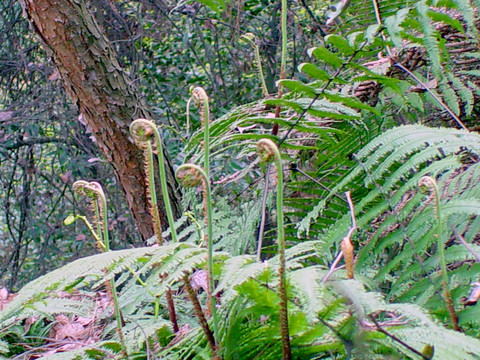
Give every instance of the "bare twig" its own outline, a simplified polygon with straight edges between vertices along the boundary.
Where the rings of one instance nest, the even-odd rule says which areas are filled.
[[[322,280],[322,283],[325,283],[333,273],[337,270],[341,268],[342,267],[338,267],[337,269],[338,262],[339,263],[343,256],[343,251],[340,251],[332,264],[329,271],[324,277]]]
[[[463,123],[460,119],[442,100],[423,82],[414,74],[409,70],[405,67],[399,63],[396,63],[393,65],[399,68],[406,73],[411,77],[427,91],[441,107],[443,107],[447,112],[454,120],[463,130],[469,131],[469,130]]]
[[[322,183],[305,172],[299,168],[297,164],[292,164],[290,168],[290,171],[294,172],[298,172],[305,177],[310,180],[314,182],[328,192],[331,192],[331,189],[330,189]],[[334,196],[346,203],[348,202],[342,197],[338,194],[335,193]]]
[[[431,357],[426,355],[410,346],[410,345],[406,343],[397,337],[381,327],[380,325],[376,320],[373,315],[369,315],[370,320],[375,324],[377,330],[382,333],[396,342],[397,342],[408,349],[417,355],[423,358],[423,359],[430,360],[433,358]]]
[[[345,193],[347,200],[347,202],[349,206],[351,217],[352,226],[350,228],[348,232],[346,237],[347,237],[350,239],[353,233],[357,228],[355,215],[353,202],[352,202],[351,198],[351,194],[349,190]]]
[[[475,258],[477,262],[480,262],[480,255],[476,252],[473,249],[465,240],[453,225],[451,227],[454,232],[456,237]]]

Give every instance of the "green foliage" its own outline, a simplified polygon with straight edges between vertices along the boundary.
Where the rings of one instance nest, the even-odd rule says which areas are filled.
[[[308,231],[312,222],[326,210],[335,194],[348,190],[354,193],[357,224],[362,230],[358,236],[357,245],[359,249],[356,265],[356,269],[373,280],[376,287],[384,289],[390,300],[409,301],[419,303],[444,318],[445,303],[439,285],[441,281],[438,252],[435,240],[435,216],[432,206],[425,206],[432,200],[419,191],[418,184],[422,176],[428,175],[438,179],[441,197],[440,208],[444,222],[440,236],[443,244],[456,241],[455,232],[463,235],[469,243],[474,243],[478,228],[478,217],[480,213],[479,190],[476,186],[479,173],[478,164],[464,165],[480,154],[478,134],[448,129],[438,129],[419,126],[406,126],[389,130],[361,150],[356,156],[358,164],[299,224],[298,231]],[[468,296],[471,284],[478,279],[478,271],[474,256],[462,246],[449,246],[445,256],[449,268],[448,279],[454,295],[454,304],[461,304],[461,296]],[[346,214],[324,232],[322,249],[326,249],[339,242],[348,231],[350,224],[350,215]],[[456,305],[459,314],[469,310]]]
[[[316,255],[315,247],[321,244],[309,243],[296,245],[287,251],[290,324],[292,351],[295,357],[306,358],[329,354],[343,357],[350,351],[365,351],[371,359],[386,353],[412,355],[402,344],[379,332],[372,318],[387,332],[420,351],[426,345],[432,345],[438,358],[476,359],[480,342],[465,335],[445,329],[430,318],[420,307],[407,304],[388,304],[376,293],[366,291],[360,281],[344,280],[321,283],[327,269],[316,266],[301,266],[306,259]],[[57,303],[51,283],[55,282],[55,290],[68,288],[77,292],[89,291],[89,287],[115,274],[125,273],[116,280],[125,323],[124,332],[130,353],[144,349],[146,336],[155,344],[163,342],[159,336],[170,338],[170,331],[161,332],[171,326],[167,320],[154,318],[148,309],[154,298],[145,291],[161,294],[164,282],[175,288],[184,271],[190,272],[196,267],[205,265],[206,255],[205,250],[179,243],[160,247],[116,251],[78,260],[39,279],[26,286],[1,314],[0,323],[2,328],[31,314],[47,315],[41,309],[51,308],[50,313],[65,312],[73,307]],[[240,359],[260,355],[266,359],[276,359],[281,352],[278,330],[279,297],[275,290],[278,279],[278,257],[274,258],[266,265],[244,256],[229,258],[218,252],[214,257],[220,268],[216,292],[222,294],[218,310],[221,320],[220,333],[224,359]],[[172,359],[202,354],[205,344],[200,333],[192,329],[181,341],[160,351],[159,355]],[[47,359],[92,359],[100,353],[114,354],[120,350],[113,334],[113,340],[105,340],[80,350],[50,355]],[[141,287],[127,267],[135,268],[135,274],[145,278],[145,286]],[[158,274],[167,274],[166,278],[159,284]],[[136,295],[132,303],[132,286]],[[77,309],[75,315],[86,314]],[[135,331],[141,326],[142,332]]]
[[[317,206],[306,219],[314,219],[325,210],[336,194],[348,189],[354,194],[357,221],[360,231],[355,241],[359,250],[356,265],[357,280],[342,280],[343,272],[337,271],[334,279],[326,282],[328,259],[324,255],[349,229],[348,213],[325,231],[321,241],[307,241],[291,247],[286,251],[286,260],[290,339],[294,357],[307,358],[322,356],[346,357],[358,353],[373,359],[387,354],[413,359],[426,347],[432,347],[437,358],[475,359],[478,355],[479,341],[466,335],[446,329],[431,318],[423,309],[429,309],[438,319],[446,321],[445,302],[440,295],[439,259],[435,245],[433,208],[424,204],[432,201],[417,189],[418,180],[426,174],[437,178],[442,198],[440,206],[446,225],[440,239],[445,244],[452,235],[451,225],[469,242],[473,241],[479,227],[477,217],[480,211],[479,195],[475,185],[480,172],[478,164],[470,162],[480,153],[478,134],[465,131],[417,126],[408,126],[388,131],[365,146],[355,157],[358,163],[326,197],[322,208]],[[114,251],[75,261],[34,281],[22,289],[0,314],[0,326],[4,329],[3,338],[8,339],[8,327],[36,313],[49,320],[54,314],[64,313],[84,316],[93,310],[94,303],[59,298],[59,292],[87,293],[110,279],[115,279],[119,302],[125,323],[123,328],[128,351],[132,354],[144,351],[146,338],[154,344],[157,354],[171,359],[208,356],[209,351],[203,334],[195,323],[187,322],[194,328],[180,340],[169,346],[163,347],[173,336],[162,304],[159,319],[152,313],[156,299],[169,288],[176,289],[177,305],[182,303],[182,283],[184,276],[207,266],[206,250],[184,242],[161,246]],[[220,298],[218,310],[219,320],[218,339],[223,359],[239,359],[260,356],[266,359],[277,359],[281,353],[278,285],[280,260],[277,255],[265,262],[258,262],[254,256],[243,255],[235,256],[214,252],[215,278],[218,282],[214,292]],[[449,246],[444,255],[449,268],[447,275],[456,305],[478,273],[473,256],[462,246]],[[103,338],[91,348],[50,355],[52,359],[94,358],[100,354],[114,354],[119,350],[113,324],[105,327]],[[475,319],[465,320],[472,310],[456,308],[462,325],[469,334],[480,326]],[[187,321],[191,308],[187,305],[178,305],[178,318]],[[365,284],[374,289],[383,288],[389,302],[377,291],[365,291]],[[139,325],[142,329],[142,336],[134,335]],[[301,223],[307,230],[310,220]]]
[[[23,353],[32,334],[36,334],[34,348],[49,344],[43,339],[58,314],[87,317],[99,307],[92,299],[107,280],[117,289],[127,351],[132,358],[211,359],[216,350],[223,359],[277,359],[281,357],[281,315],[286,301],[292,356],[299,359],[426,359],[479,359],[479,304],[466,304],[471,290],[480,279],[478,234],[480,230],[480,136],[475,132],[418,125],[394,126],[421,121],[436,125],[450,115],[464,121],[477,116],[475,104],[480,88],[476,83],[479,74],[474,65],[457,66],[463,61],[478,58],[478,16],[470,1],[339,1],[334,13],[326,14],[338,24],[322,39],[323,44],[310,49],[291,79],[283,79],[277,84],[289,91],[281,97],[263,99],[236,108],[212,121],[208,135],[196,121],[209,113],[192,114],[194,132],[184,145],[174,149],[178,160],[210,166],[214,195],[208,203],[214,210],[207,224],[213,229],[207,237],[214,250],[208,262],[202,211],[193,192],[186,192],[184,202],[191,211],[175,222],[179,242],[158,246],[113,251],[80,259],[27,284],[0,314],[0,352],[10,357]],[[174,24],[187,24],[181,47],[168,49],[168,42],[147,36],[137,45],[149,51],[154,59],[141,70],[150,85],[157,81],[159,91],[180,74],[183,83],[202,83],[217,75],[226,80],[235,67],[224,68],[213,57],[197,55],[198,43],[222,57],[226,48],[214,28],[219,25],[191,14]],[[286,225],[277,231],[273,221],[265,235],[271,240],[286,234],[285,273],[281,256],[275,251],[264,251],[268,259],[260,262],[254,255],[256,244],[255,237],[262,207],[260,191],[271,192],[261,181],[263,174],[255,158],[256,141],[266,138],[278,143],[285,170],[285,205],[277,205],[278,224],[282,224],[281,210],[285,210]],[[93,343],[80,349],[48,355],[46,359],[88,359],[121,357],[121,341],[108,311],[97,319],[101,334]],[[352,193],[356,230],[352,238],[355,250],[355,280],[347,280],[342,266],[332,266],[343,238],[352,231],[352,213],[343,195],[347,190]],[[186,287],[209,269],[212,289],[204,284],[195,292],[201,307],[209,302],[208,294],[213,292],[219,327],[210,319],[200,325],[194,304],[185,297]],[[201,7],[202,15],[213,13],[216,18],[233,16],[235,10],[223,1],[199,1],[212,10]],[[271,74],[242,80],[246,90],[272,87]],[[273,1],[245,1],[250,13],[262,20]],[[438,199],[421,190],[418,182],[427,175],[438,185]],[[171,292],[182,331],[174,333],[166,293]],[[38,322],[43,330],[26,332],[20,324],[33,315],[40,316]],[[214,109],[229,107],[228,101],[220,105],[221,90],[212,80]],[[261,38],[255,33],[255,61],[261,69]],[[198,63],[185,62],[183,69],[174,68],[179,53],[185,59],[195,56]],[[209,36],[195,38],[191,29],[200,24],[206,27]],[[463,332],[452,331],[450,304]],[[178,139],[184,129],[163,132],[162,136]],[[271,196],[266,195],[268,217],[275,218]],[[187,96],[170,94],[179,109]],[[207,339],[209,325],[214,328],[214,350]],[[282,303],[281,278],[285,276],[287,300]],[[172,73],[155,71],[160,66],[172,67]],[[162,234],[167,241],[171,235],[170,228]],[[447,287],[451,294],[451,305],[444,291]],[[376,58],[380,51],[390,58]],[[373,92],[364,92],[369,83]]]
[[[228,1],[220,0],[199,0],[199,2],[209,7],[213,10],[218,13],[220,13],[223,8],[225,8],[226,4],[228,4]]]

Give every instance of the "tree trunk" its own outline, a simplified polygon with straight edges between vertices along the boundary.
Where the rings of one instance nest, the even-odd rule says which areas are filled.
[[[140,99],[133,83],[121,69],[113,49],[91,12],[87,7],[84,0],[21,0],[25,15],[36,32],[41,38],[61,76],[65,89],[92,130],[99,146],[112,166],[125,194],[128,204],[142,238],[145,239],[153,235],[153,223],[148,209],[142,153],[135,145],[129,134],[129,124],[136,118],[152,118]],[[179,216],[180,210],[179,192],[168,157],[165,157],[170,196],[175,215]],[[160,209],[163,224],[166,224],[165,212]]]

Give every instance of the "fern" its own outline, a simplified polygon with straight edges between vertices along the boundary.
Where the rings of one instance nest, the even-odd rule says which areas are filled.
[[[457,232],[478,251],[476,242],[480,226],[479,164],[480,138],[477,133],[416,125],[398,127],[375,137],[397,120],[407,123],[421,113],[438,114],[448,109],[460,117],[475,116],[475,101],[480,89],[474,82],[479,72],[472,67],[456,68],[444,35],[463,36],[468,44],[477,43],[476,13],[469,1],[374,1],[370,3],[354,0],[334,17],[342,20],[325,39],[325,45],[310,49],[308,61],[299,66],[296,79],[282,79],[281,85],[290,91],[277,99],[266,99],[234,109],[210,124],[212,180],[223,185],[216,188],[217,195],[241,185],[247,187],[262,176],[254,157],[256,140],[267,137],[283,147],[283,160],[292,164],[286,184],[287,238],[290,247],[286,252],[288,307],[292,352],[296,358],[402,357],[419,358],[424,348],[433,347],[436,358],[477,359],[480,342],[472,337],[480,325],[477,307],[459,307],[480,270],[474,256],[455,240]],[[8,339],[10,326],[36,314],[47,322],[56,314],[86,315],[95,303],[64,299],[59,295],[61,291],[89,293],[111,279],[119,290],[119,302],[125,318],[124,330],[128,352],[142,358],[146,352],[169,359],[212,358],[212,352],[199,324],[192,317],[192,307],[184,301],[184,276],[206,267],[206,252],[201,246],[203,227],[196,219],[197,208],[174,223],[182,242],[156,247],[114,251],[79,260],[27,284],[0,314],[0,338]],[[217,341],[225,359],[278,359],[281,355],[279,328],[279,257],[274,254],[264,263],[245,253],[253,252],[260,202],[240,193],[244,201],[231,212],[231,200],[216,202],[213,275],[220,319]],[[351,222],[343,192],[352,191],[359,230],[353,239],[356,250],[356,281],[346,281],[344,270],[336,270],[329,281],[323,282]],[[102,338],[90,347],[48,356],[52,359],[83,359],[119,356],[120,345],[108,312],[102,315]],[[447,315],[441,293],[441,277],[438,244],[445,244],[448,283],[460,321],[467,335],[447,330],[436,321],[445,321]],[[418,180],[425,174],[437,179],[441,195],[440,207],[446,223],[438,243],[430,197],[418,191]],[[176,338],[167,319],[167,305],[161,295],[170,288],[176,301],[179,321],[192,330]],[[196,129],[181,156],[196,163],[205,155],[202,147],[203,129]],[[370,64],[378,52],[396,46],[397,58]],[[436,82],[425,94],[414,92],[418,81],[427,83],[434,75]],[[200,1],[219,13],[225,9],[226,1]],[[371,98],[358,93],[365,81],[375,86]],[[420,56],[419,64],[408,66],[401,57],[414,53]],[[462,16],[452,17],[436,4],[462,11]],[[476,48],[458,56],[473,59],[479,56]],[[9,345],[0,339],[0,351],[9,355]],[[195,196],[190,193],[183,199],[188,205]],[[196,295],[204,302],[206,294],[200,289]],[[411,74],[400,71],[394,64],[404,66]],[[280,109],[278,116],[273,115],[273,107]],[[252,185],[250,195],[259,189]],[[270,131],[279,126],[278,135]]]
[[[337,194],[350,189],[356,196],[357,225],[362,229],[357,239],[359,248],[356,264],[357,271],[373,278],[377,287],[385,287],[391,300],[396,299],[415,301],[436,312],[444,306],[439,296],[439,265],[434,244],[433,211],[425,203],[425,196],[418,192],[417,183],[422,175],[437,176],[443,199],[440,206],[446,222],[441,241],[446,242],[455,237],[452,227],[465,236],[468,242],[473,242],[480,226],[478,218],[480,193],[476,185],[479,174],[478,163],[465,167],[465,160],[480,153],[478,134],[456,130],[415,126],[406,126],[388,131],[363,148],[355,157],[359,163],[328,195],[299,225],[299,231],[309,229],[308,223],[326,211]],[[346,210],[337,222],[324,231],[323,242],[319,244],[318,251],[323,254],[331,247],[335,247],[347,232],[350,225],[350,216]],[[469,267],[463,266],[448,273],[450,282],[460,276],[464,278],[452,288],[455,303],[460,302],[460,296],[468,296],[470,284],[475,280],[475,273],[465,273]],[[466,250],[458,247],[447,247],[446,254],[447,263],[453,265],[475,260],[474,256]],[[456,309],[461,314],[466,309]],[[376,223],[374,228],[370,225],[372,221]],[[330,262],[331,257],[324,259]],[[426,280],[418,281],[426,276]]]
[[[368,315],[382,312],[408,319],[405,325],[388,327],[388,331],[412,346],[420,348],[426,344],[420,339],[430,339],[422,335],[430,332],[435,333],[438,339],[445,339],[443,345],[437,340],[428,343],[434,347],[436,354],[456,355],[460,359],[471,359],[478,341],[460,334],[446,330],[436,324],[418,308],[400,304],[386,304],[378,293],[366,293],[359,281],[340,281],[324,284],[320,282],[327,270],[324,266],[305,266],[316,258],[317,250],[324,245],[320,242],[305,242],[287,249],[286,259],[288,269],[289,307],[292,350],[296,357],[307,358],[321,354],[336,354],[343,357],[348,351],[338,332],[341,328],[342,336],[352,337],[357,328],[353,326],[352,309],[356,322],[368,321]],[[96,281],[96,276],[107,276],[120,275],[116,283],[120,291],[119,298],[126,323],[123,329],[128,349],[131,354],[143,349],[146,341],[155,341],[160,331],[168,333],[170,325],[166,320],[153,318],[151,311],[152,294],[161,294],[162,284],[158,284],[159,274],[167,274],[163,281],[174,289],[184,273],[205,265],[206,257],[205,250],[183,243],[177,243],[160,247],[115,251],[78,260],[73,266],[77,269],[76,277],[71,274],[56,283],[55,290],[73,286],[80,291]],[[238,256],[229,258],[217,252],[214,257],[221,268],[220,281],[216,289],[221,301],[218,310],[220,317],[220,339],[225,359],[249,358],[260,355],[266,359],[276,359],[281,352],[278,333],[278,297],[276,290],[278,279],[278,258],[273,258],[267,263],[258,263],[253,256]],[[22,308],[30,308],[30,314],[42,312],[43,307],[35,307],[35,302],[27,301],[30,288],[40,291],[35,297],[43,304],[56,304],[57,311],[66,311],[76,302],[58,301],[49,294],[50,289],[40,287],[45,281],[58,278],[72,263],[26,286],[18,296],[22,301],[12,301],[2,313],[2,327],[10,323],[8,317],[13,316],[17,322]],[[193,356],[208,357],[207,344],[196,325],[179,343],[163,349],[160,353],[173,359]],[[114,337],[113,341],[101,341],[83,349],[50,355],[47,359],[88,359],[117,353],[120,348]],[[412,355],[400,345],[385,338],[380,333],[372,337],[364,344],[373,358],[382,352],[403,351],[408,356]],[[447,259],[455,259],[466,253],[461,251],[454,254],[452,249],[447,254]],[[116,326],[112,323],[103,330],[106,337]],[[108,263],[107,273],[98,270],[98,274],[91,269],[104,269]],[[146,286],[138,284],[137,277],[143,278]],[[348,298],[351,304],[341,301],[342,296]],[[463,344],[463,347],[454,347],[455,342]],[[190,311],[181,305],[179,311]],[[181,314],[180,319],[189,319]],[[369,332],[377,331],[370,327]]]
[[[371,321],[372,317],[377,317],[381,314],[393,314],[398,322],[392,321],[390,326],[386,325],[388,332],[420,352],[427,346],[433,346],[435,357],[442,359],[476,359],[480,354],[480,343],[478,339],[473,339],[455,331],[447,330],[434,321],[419,307],[408,304],[386,304],[378,294],[364,292],[362,284],[351,280],[336,281],[333,285],[339,293],[346,297],[353,307],[356,320],[374,330],[377,326]],[[402,344],[387,337],[377,339],[385,345],[392,346],[409,357],[413,356],[412,352]]]

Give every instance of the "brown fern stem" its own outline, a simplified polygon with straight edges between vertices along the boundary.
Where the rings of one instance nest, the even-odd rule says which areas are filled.
[[[149,153],[148,149],[144,149],[144,154],[145,178],[146,184],[148,209],[151,216],[153,220],[153,225],[154,233],[157,239],[157,243],[162,246],[163,240],[162,235],[161,222],[158,210],[157,205],[153,203],[152,186],[151,182],[153,169],[153,154]]]
[[[445,300],[446,305],[453,327],[455,331],[461,331],[461,329],[458,323],[458,316],[454,308],[453,302],[449,291],[448,286],[446,283],[442,282],[442,284]]]
[[[207,284],[208,284],[206,292],[207,292],[207,302],[206,317],[210,317],[212,313],[212,295],[210,289],[213,289],[213,284],[209,284],[214,280],[211,279],[209,273],[207,276]],[[204,181],[202,184],[203,212],[205,226],[208,227],[209,219],[207,215],[208,210],[207,191],[207,185]],[[204,243],[206,247],[209,241],[207,232],[204,235]]]
[[[192,287],[189,280],[188,274],[183,278],[187,295],[193,306],[194,312],[206,337],[211,349],[213,353],[213,358],[218,358],[217,350],[215,340],[213,333],[210,328],[203,312],[202,308],[195,291]]]
[[[170,288],[169,287],[166,291],[165,295],[167,300],[167,307],[169,316],[169,320],[171,321],[173,327],[174,333],[178,333],[179,329],[176,313],[175,308],[175,304],[173,298],[172,292]]]

